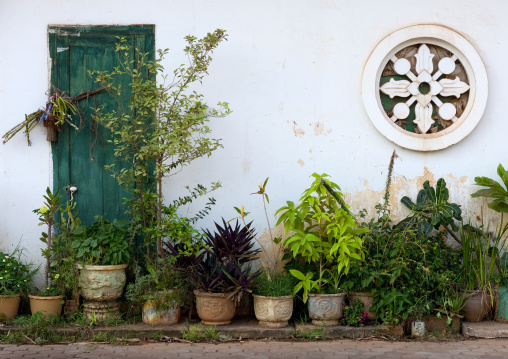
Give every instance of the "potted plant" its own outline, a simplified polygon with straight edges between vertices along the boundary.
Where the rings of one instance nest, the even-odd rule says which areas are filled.
[[[338,319],[342,316],[345,294],[340,287],[340,280],[342,275],[347,275],[352,261],[362,261],[364,257],[364,249],[360,235],[368,230],[359,227],[352,214],[344,202],[338,185],[328,180],[326,174],[320,175],[313,173],[314,180],[310,187],[304,192],[297,207],[291,200],[275,213],[281,213],[277,225],[283,223],[286,235],[292,233],[283,243],[293,260],[289,263],[290,273],[299,280],[294,289],[295,294],[303,289],[303,301],[308,302],[309,314],[314,324],[323,326],[338,325]],[[307,274],[299,270],[305,263],[309,263]]]
[[[344,316],[339,320],[339,324],[349,326],[360,327],[365,325],[367,319],[367,315],[364,311],[364,303],[358,300],[354,300],[350,299],[349,305],[346,305],[344,309]]]
[[[505,234],[508,229],[508,225],[504,225],[502,220],[494,234],[489,233],[490,226],[485,227],[483,224],[477,227],[470,224],[462,226],[461,236],[462,244],[462,288],[461,292],[466,294],[465,304],[463,310],[464,320],[469,321],[478,322],[484,320],[486,316],[493,306],[494,296],[494,290],[493,285],[495,276],[496,268],[500,266],[500,260],[499,253],[503,253],[506,247],[506,239]]]
[[[465,293],[459,294],[457,290],[454,290],[443,295],[441,302],[435,310],[436,314],[435,316],[426,316],[426,327],[429,332],[434,332],[439,331],[440,333],[444,329],[450,328],[454,332],[460,332],[460,321],[463,316],[459,314],[463,310],[467,296]]]
[[[147,324],[156,325],[171,325],[179,323],[183,302],[185,285],[182,280],[180,273],[174,269],[174,257],[170,258],[159,259],[155,265],[147,265],[148,274],[138,277],[135,282],[128,285],[126,297],[130,302],[142,304],[142,321]]]
[[[53,195],[48,186],[46,193],[43,197],[45,201],[43,206],[33,211],[39,216],[40,226],[47,226],[47,232],[42,232],[40,240],[46,244],[46,248],[41,250],[42,254],[46,258],[45,273],[45,282],[44,289],[33,294],[29,295],[30,303],[30,308],[32,313],[41,312],[46,316],[53,315],[60,316],[64,299],[64,289],[57,268],[51,266],[51,260],[56,258],[52,238],[52,230],[54,219],[60,208],[60,197],[59,192]]]
[[[5,321],[10,321],[17,316],[21,295],[29,291],[31,284],[31,278],[38,271],[31,268],[31,266],[23,263],[20,258],[22,253],[18,246],[12,253],[8,254],[0,251],[0,320]]]
[[[79,284],[82,296],[87,300],[84,305],[84,315],[89,320],[102,321],[107,318],[116,317],[118,313],[118,305],[116,301],[121,295],[126,282],[125,270],[130,257],[129,245],[126,239],[127,235],[126,223],[116,220],[110,221],[98,216],[95,223],[90,226],[82,226],[74,232],[74,239],[72,243],[72,248],[75,252],[75,257],[79,262],[78,267],[80,271]]]
[[[251,233],[259,245],[262,251],[260,261],[261,267],[261,273],[254,281],[253,293],[254,305],[254,313],[259,322],[259,325],[275,328],[286,327],[293,311],[293,298],[294,300],[293,288],[295,284],[295,278],[285,271],[282,264],[282,245],[280,237],[274,238],[271,231],[271,227],[266,208],[266,204],[269,203],[269,198],[266,192],[266,188],[268,177],[264,182],[258,186],[259,190],[253,194],[260,194],[263,201],[263,206],[268,226],[268,231],[271,240],[268,244],[271,248],[267,249],[262,241],[258,240],[254,233]],[[248,215],[243,206],[240,208],[234,207],[247,229],[248,228],[244,218]]]
[[[259,274],[258,270],[253,272],[249,263],[256,258],[260,250],[253,248],[254,244],[252,232],[249,228],[251,224],[241,227],[237,221],[234,227],[223,219],[221,225],[215,223],[216,231],[213,233],[208,230],[204,230],[203,245],[199,250],[183,250],[170,243],[166,243],[169,252],[177,255],[177,265],[181,271],[187,271],[195,287],[196,307],[198,315],[204,324],[219,325],[229,324],[235,313],[236,305],[242,294],[251,292],[252,282]]]

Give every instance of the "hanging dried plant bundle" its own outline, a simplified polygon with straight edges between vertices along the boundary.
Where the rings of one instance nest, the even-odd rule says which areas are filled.
[[[44,109],[40,109],[25,116],[25,120],[12,128],[3,135],[3,144],[7,143],[8,141],[23,129],[29,146],[31,145],[29,134],[38,124],[42,123],[47,129],[47,141],[57,141],[57,134],[60,130],[60,126],[66,123],[77,130],[79,129],[76,125],[71,122],[71,114],[76,114],[78,110],[77,107],[77,102],[101,91],[106,87],[101,88],[86,92],[74,97],[70,97],[64,96],[64,92],[57,90],[50,97]]]

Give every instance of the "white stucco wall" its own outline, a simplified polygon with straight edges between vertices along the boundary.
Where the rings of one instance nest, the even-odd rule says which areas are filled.
[[[49,79],[47,25],[156,24],[156,47],[172,49],[165,68],[171,70],[183,61],[184,36],[190,34],[200,37],[217,28],[227,29],[230,40],[220,45],[213,57],[214,61],[202,90],[210,104],[227,100],[234,112],[227,118],[211,122],[214,136],[223,139],[224,149],[219,150],[210,158],[200,160],[166,181],[166,197],[171,199],[185,192],[184,185],[208,184],[210,180],[221,180],[223,187],[212,194],[218,200],[211,217],[199,224],[206,227],[222,216],[228,219],[235,215],[233,206],[245,206],[261,233],[266,230],[260,197],[250,195],[265,178],[269,176],[270,215],[288,200],[297,200],[314,172],[327,172],[342,188],[354,209],[372,208],[379,201],[384,185],[389,156],[395,148],[400,158],[396,163],[393,191],[394,213],[399,216],[403,213],[397,202],[404,193],[415,196],[424,180],[446,177],[453,199],[465,208],[468,215],[478,214],[481,201],[469,202],[473,178],[479,175],[495,177],[498,162],[507,165],[506,136],[508,126],[505,113],[508,88],[506,65],[508,23],[505,18],[508,11],[508,2],[501,0],[482,2],[474,0],[429,0],[425,2],[404,0],[366,1],[327,0],[203,1],[182,0],[138,1],[0,0],[0,133],[4,133],[45,102]],[[476,48],[485,63],[489,79],[489,97],[485,114],[476,129],[464,140],[451,148],[431,153],[423,153],[403,149],[390,142],[374,128],[364,110],[361,94],[361,80],[363,67],[370,53],[382,38],[399,28],[420,23],[435,23],[450,27],[463,34]],[[40,206],[44,189],[52,184],[51,149],[41,128],[32,133],[33,146],[28,147],[22,134],[0,148],[0,248],[10,249],[21,240],[30,259],[40,263],[40,229],[32,210]],[[200,208],[197,202],[191,209]]]

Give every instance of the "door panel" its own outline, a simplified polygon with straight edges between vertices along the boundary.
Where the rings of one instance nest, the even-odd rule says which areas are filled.
[[[128,165],[115,157],[113,145],[107,141],[110,139],[109,131],[91,120],[95,108],[105,105],[105,111],[122,111],[123,106],[128,107],[130,95],[129,89],[129,79],[126,75],[120,82],[124,92],[117,100],[105,90],[79,102],[79,107],[87,119],[81,122],[77,115],[73,116],[73,123],[80,127],[79,132],[67,125],[62,126],[62,130],[58,135],[58,141],[52,144],[54,178],[54,191],[59,189],[65,199],[67,185],[77,186],[78,190],[74,196],[79,212],[79,216],[84,225],[93,223],[95,215],[103,215],[109,219],[126,219],[123,199],[127,194],[118,186],[117,182],[103,166],[114,164],[117,170]],[[101,87],[89,76],[88,71],[97,70],[112,71],[119,63],[113,50],[118,36],[124,36],[132,44],[137,46],[141,51],[150,53],[150,57],[154,59],[154,26],[136,26],[55,27],[49,27],[49,42],[51,61],[51,84],[71,97]],[[131,59],[136,58],[132,52]]]

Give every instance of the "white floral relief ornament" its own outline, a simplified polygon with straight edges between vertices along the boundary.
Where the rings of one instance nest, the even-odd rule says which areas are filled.
[[[439,116],[445,120],[456,121],[456,106],[450,103],[444,103],[436,96],[455,96],[457,99],[462,94],[469,90],[469,85],[461,80],[457,77],[453,80],[445,78],[437,81],[441,75],[452,73],[455,69],[456,56],[442,58],[438,64],[438,70],[434,73],[433,63],[432,59],[435,55],[430,52],[429,47],[425,44],[421,44],[415,57],[416,59],[416,75],[411,70],[411,64],[407,59],[394,56],[389,60],[392,61],[394,71],[399,75],[405,75],[412,81],[390,79],[390,81],[381,86],[380,90],[391,98],[397,97],[411,97],[404,103],[399,103],[394,106],[393,111],[392,120],[403,119],[407,118],[410,112],[410,107],[416,100],[414,124],[416,123],[421,133],[426,134],[434,122],[432,118],[433,108],[432,102],[438,107]],[[420,85],[423,83],[428,83],[430,87],[430,91],[425,94],[420,92]]]
[[[486,70],[476,49],[463,37],[451,29],[436,25],[415,25],[396,31],[385,38],[379,43],[371,54],[365,67],[362,82],[362,95],[367,113],[377,129],[390,140],[406,148],[423,151],[431,151],[445,148],[456,143],[469,134],[477,124],[484,112],[488,93],[488,84]],[[407,78],[398,80],[391,78],[385,84],[380,84],[383,71],[390,64],[394,75]],[[414,124],[418,131],[412,132],[405,130],[400,123],[410,116],[411,110],[414,114]],[[389,111],[384,108],[380,96],[380,92],[398,101]],[[439,130],[432,125],[437,121],[433,117],[434,109],[439,118],[450,124]],[[400,54],[405,54],[407,49],[417,48],[412,65],[410,61]],[[466,95],[464,104],[457,108],[457,101],[450,100],[461,98]],[[441,49],[442,56],[436,57],[432,49]],[[455,74],[461,73],[462,80]]]

